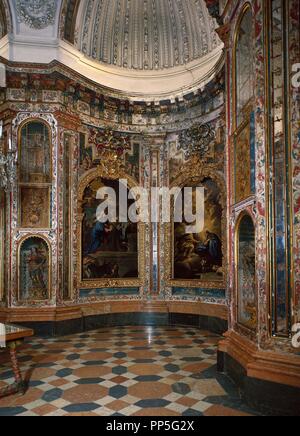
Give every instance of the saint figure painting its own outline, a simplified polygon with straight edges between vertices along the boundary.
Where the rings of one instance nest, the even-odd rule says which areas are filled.
[[[41,301],[49,299],[50,279],[49,274],[50,260],[49,247],[45,240],[39,237],[31,237],[22,242],[20,249],[19,294],[19,299],[22,301]]]

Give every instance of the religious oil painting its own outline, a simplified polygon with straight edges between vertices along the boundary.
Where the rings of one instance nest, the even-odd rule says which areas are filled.
[[[20,301],[43,301],[49,299],[50,289],[50,256],[49,247],[46,241],[39,237],[30,237],[21,243],[19,255],[19,297]]]
[[[174,259],[173,264],[173,279],[179,279],[201,281],[217,281],[223,279],[223,242],[221,192],[216,182],[209,178],[202,181],[201,185],[204,189],[205,196],[204,227],[200,233],[192,234],[187,232],[187,223],[183,221],[182,223],[174,223],[173,252]],[[185,201],[184,192],[182,196],[183,204]],[[193,203],[197,202],[193,196]],[[193,204],[193,210],[195,210],[195,204]]]
[[[51,151],[50,131],[46,124],[38,121],[33,121],[24,125],[21,131],[20,156],[20,183],[51,183]]]
[[[237,255],[238,259],[237,272],[238,304],[238,320],[240,324],[252,330],[256,328],[257,321],[256,286],[256,271],[255,248],[255,229],[252,219],[249,215],[245,215],[240,222],[237,232]]]
[[[100,188],[112,188],[116,194],[116,204],[119,205],[119,195],[120,193],[118,180],[108,180],[98,177],[91,182],[86,188],[84,192],[82,206],[83,210],[82,233],[82,281],[88,281],[106,279],[139,279],[138,256],[138,225],[130,222],[119,222],[118,217],[116,222],[110,222],[102,223],[97,217],[97,209],[102,200],[97,200],[97,193]],[[116,216],[119,217],[119,211],[117,205]],[[132,201],[128,200],[128,209],[131,205]]]
[[[49,195],[49,188],[47,187],[25,186],[20,187],[21,207],[21,220],[20,218],[22,228],[48,228],[50,224],[49,209],[50,198]]]

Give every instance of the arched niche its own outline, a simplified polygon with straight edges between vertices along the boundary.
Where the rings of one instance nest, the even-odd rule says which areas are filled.
[[[20,127],[19,142],[19,180],[23,183],[49,183],[51,180],[51,137],[50,128],[44,121],[37,119],[34,119],[27,121]]]
[[[25,238],[20,243],[18,253],[18,300],[21,302],[31,302],[46,301],[50,299],[51,287],[51,251],[49,243],[46,239],[40,236],[33,235]]]
[[[50,128],[47,123],[42,120],[36,119],[31,119],[20,126],[18,139],[19,143],[18,151],[19,155],[19,168],[18,175],[19,197],[20,206],[19,209],[19,226],[22,228],[40,228],[44,229],[50,227],[50,200],[52,181],[52,156],[51,151],[52,145]]]
[[[243,213],[239,219],[236,228],[236,278],[237,300],[238,313],[237,314],[237,320],[238,324],[251,330],[255,330],[257,325],[257,301],[256,280],[256,276],[255,231],[255,226],[252,217],[247,213]]]
[[[254,48],[253,16],[250,3],[246,3],[239,18],[235,34],[235,40],[233,52],[233,68],[234,90],[234,124],[238,127],[244,120],[245,111],[251,102],[254,96]]]

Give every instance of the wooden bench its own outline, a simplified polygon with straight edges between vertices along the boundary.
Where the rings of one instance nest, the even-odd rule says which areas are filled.
[[[33,336],[34,334],[33,330],[26,328],[10,324],[0,324],[0,350],[5,348],[9,349],[10,357],[15,380],[14,384],[10,386],[0,389],[0,398],[10,395],[14,394],[19,393],[25,394],[26,388],[25,384],[23,380],[18,361],[17,356],[17,348],[24,342],[25,338]]]

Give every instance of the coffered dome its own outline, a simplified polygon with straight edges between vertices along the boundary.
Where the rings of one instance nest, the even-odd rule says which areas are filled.
[[[0,55],[12,61],[39,63],[49,63],[55,60],[106,88],[112,94],[134,100],[149,101],[173,100],[201,89],[221,70],[224,62],[223,46],[215,30],[217,25],[215,21],[210,15],[204,0],[8,0],[3,0],[7,17],[7,26],[1,28],[1,13],[0,17],[0,36],[9,33],[0,48]]]
[[[174,67],[184,66],[195,61],[199,60],[220,47],[221,43],[215,31],[216,24],[209,14],[204,0],[87,0],[81,2],[78,11],[75,32],[75,44],[80,51],[90,58],[106,64],[131,70],[147,70],[151,71],[167,69]]]

